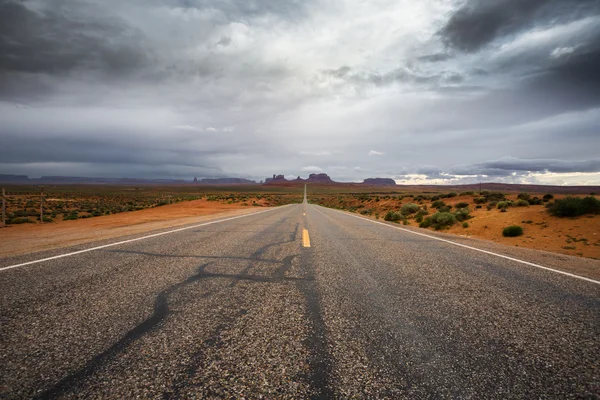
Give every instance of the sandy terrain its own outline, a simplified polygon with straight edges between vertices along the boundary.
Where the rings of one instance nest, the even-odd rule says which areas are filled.
[[[489,240],[508,245],[523,247],[560,253],[600,259],[600,215],[591,215],[574,218],[560,218],[551,216],[543,206],[517,207],[510,207],[507,212],[503,213],[496,209],[488,211],[484,208],[476,210],[471,206],[471,214],[474,218],[466,221],[470,224],[468,228],[464,228],[458,223],[445,232]],[[519,237],[502,237],[503,228],[510,225],[520,225],[525,233]],[[449,204],[455,204],[461,201],[469,201],[468,198],[456,198],[451,201],[445,200]],[[516,196],[508,196],[512,198]]]
[[[0,229],[0,257],[8,256],[63,247],[99,240],[107,239],[160,229],[199,222],[220,217],[238,215],[258,211],[263,207],[244,206],[237,204],[223,204],[201,200],[195,200],[132,212],[122,213],[106,216],[68,221],[60,221],[42,224],[28,224],[16,225]]]

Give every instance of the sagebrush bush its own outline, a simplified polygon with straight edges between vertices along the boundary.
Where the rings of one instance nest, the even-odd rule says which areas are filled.
[[[529,202],[527,200],[523,199],[518,199],[516,203],[515,202],[516,206],[521,207],[525,207],[529,206]]]
[[[388,211],[384,217],[384,221],[397,222],[404,218],[403,217],[400,213],[391,211]]]
[[[483,197],[477,197],[479,198],[474,198],[473,200],[475,204],[483,204],[487,202],[488,201],[487,198]]]
[[[27,217],[17,217],[7,221],[7,223],[12,225],[16,224],[31,223],[35,223]]]
[[[548,210],[550,214],[559,217],[573,217],[588,214],[600,214],[600,200],[599,200],[592,196],[588,196],[584,198],[572,197],[568,196],[563,199],[556,200],[555,202],[547,205]]]
[[[521,226],[513,225],[514,226],[509,226],[505,228],[504,228],[502,233],[504,237],[514,237],[521,236],[523,233],[523,229]]]
[[[518,193],[517,199],[519,199],[524,200],[528,202],[531,198],[531,196],[527,193],[520,193],[519,195]]]
[[[462,222],[472,217],[469,214],[469,209],[467,208],[460,208],[454,212],[454,215],[457,221]]]
[[[554,198],[554,196],[552,194],[548,193],[543,196],[543,201],[546,202],[547,202]]]
[[[419,211],[419,205],[412,203],[407,203],[402,206],[400,211],[402,215],[406,216],[408,215],[413,214]]]
[[[437,230],[449,227],[456,223],[456,218],[452,213],[446,212],[438,212],[427,218],[421,222],[419,226],[426,228],[432,226]]]
[[[464,228],[468,228],[469,226],[468,222],[463,222],[462,227]]]
[[[455,206],[457,209],[461,208],[465,208],[469,206],[469,204],[465,202],[460,202],[455,205]]]
[[[537,197],[533,197],[528,201],[530,205],[542,205],[543,203],[542,199],[541,199]]]
[[[431,205],[434,208],[438,208],[446,206],[445,202],[441,200],[435,200],[437,201],[433,201]]]

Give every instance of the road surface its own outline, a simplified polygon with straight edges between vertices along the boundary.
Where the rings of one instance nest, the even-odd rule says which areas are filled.
[[[0,398],[355,398],[461,398],[465,399],[548,398],[600,398],[600,286],[597,281],[585,280],[368,221],[349,214],[312,205],[289,205],[247,216],[187,228],[139,239],[143,234],[111,245],[110,241],[0,260],[1,323]]]

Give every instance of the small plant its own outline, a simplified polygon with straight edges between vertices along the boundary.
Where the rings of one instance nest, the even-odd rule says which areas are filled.
[[[518,199],[516,203],[515,203],[517,207],[527,207],[529,206],[529,202],[526,200],[522,199]]]
[[[402,215],[406,216],[412,214],[417,213],[420,209],[419,205],[412,203],[407,203],[402,206],[400,211]]]
[[[483,204],[487,202],[487,199],[484,197],[477,197],[473,199],[473,200],[475,204]]]
[[[528,202],[531,198],[531,196],[527,193],[521,193],[517,196],[517,200],[518,199],[524,200]]]
[[[7,223],[12,225],[19,224],[28,223],[32,223],[34,222],[27,217],[17,217],[7,221]]]
[[[464,228],[468,228],[469,226],[468,222],[463,222],[462,227]]]
[[[446,212],[438,212],[422,221],[419,226],[426,228],[432,226],[437,230],[447,228],[451,226],[456,223],[456,218],[452,213]]]
[[[391,211],[388,211],[384,217],[384,221],[397,222],[404,218],[403,217],[400,213],[399,213]]]
[[[462,208],[466,208],[470,205],[468,203],[464,202],[460,202],[455,205],[455,206],[457,209]]]
[[[432,202],[431,207],[439,209],[440,208],[446,206],[445,202],[441,200],[437,200]]]
[[[513,225],[505,228],[504,228],[502,233],[504,237],[514,237],[521,236],[523,233],[523,229],[521,226]]]
[[[457,221],[461,222],[471,218],[471,217],[469,214],[469,209],[467,208],[460,208],[454,212],[454,215]]]
[[[548,202],[554,198],[554,196],[552,194],[548,193],[543,196],[543,202]]]
[[[546,205],[550,214],[559,217],[573,217],[588,214],[600,214],[600,200],[598,200],[592,196],[588,196],[584,198],[571,197],[569,196]]]

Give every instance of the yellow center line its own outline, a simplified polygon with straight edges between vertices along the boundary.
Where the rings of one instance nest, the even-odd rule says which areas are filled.
[[[302,236],[303,243],[303,247],[311,247],[310,243],[310,239],[309,234],[307,229],[303,229]]]

